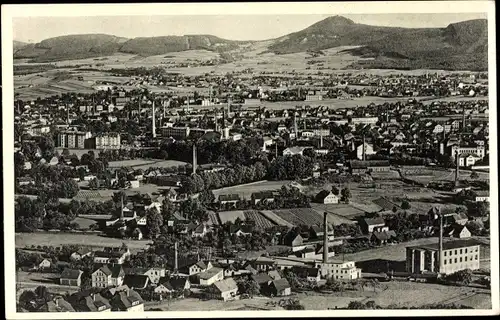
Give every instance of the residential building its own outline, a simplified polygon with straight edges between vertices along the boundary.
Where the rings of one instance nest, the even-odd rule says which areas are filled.
[[[149,282],[149,278],[147,275],[135,274],[126,274],[123,279],[123,285],[125,285],[132,289],[137,289],[142,290],[146,288],[148,286]]]
[[[120,134],[116,133],[102,133],[104,134],[99,134],[87,140],[87,148],[92,149],[120,149],[121,145],[121,143]]]
[[[330,261],[327,263],[317,262],[315,265],[316,268],[319,268],[322,278],[332,278],[336,280],[353,280],[357,279],[362,278],[361,269],[356,267],[355,262],[351,261]]]
[[[81,284],[81,277],[83,273],[83,271],[75,269],[65,268],[62,273],[60,277],[60,283],[61,285],[72,286],[78,286],[78,288]]]
[[[291,294],[291,287],[287,279],[283,278],[284,279],[279,279],[271,281],[270,282],[270,283],[263,288],[262,291],[265,295],[273,297],[286,296],[292,295]]]
[[[174,277],[168,278],[163,276],[159,281],[157,286],[155,287],[154,292],[158,294],[172,294],[177,293],[183,295],[183,293],[191,288],[191,284],[188,277]]]
[[[49,312],[53,313],[58,312],[75,312],[75,310],[70,303],[63,298],[59,296],[58,296],[51,300],[50,300],[43,304],[39,310],[41,312]]]
[[[333,192],[325,190],[321,190],[316,196],[316,202],[326,204],[338,204],[339,202],[339,197],[334,194],[333,193]]]
[[[217,282],[213,283],[208,290],[207,290],[212,298],[227,301],[233,300],[237,298],[238,287],[236,281],[232,278],[228,278]]]
[[[58,134],[57,145],[58,147],[74,149],[84,149],[86,146],[86,140],[91,138],[92,136],[91,132],[75,131],[63,131]]]
[[[476,191],[475,203],[476,202],[490,202],[489,191],[485,190],[478,190],[480,191]]]
[[[363,145],[363,143],[357,146],[356,149],[356,155],[357,159],[362,160],[363,160],[363,147],[365,151],[364,150],[365,155],[371,155],[376,154],[376,153],[373,148],[373,145],[365,142]]]
[[[68,299],[71,304],[75,310],[75,311],[80,312],[111,312],[111,305],[108,299],[104,298],[100,293],[84,292],[77,292],[69,297]]]
[[[471,237],[471,233],[465,225],[455,224],[454,224],[445,229],[443,233],[444,233],[445,236],[462,239],[469,238]]]
[[[110,301],[112,307],[112,311],[117,311],[138,312],[144,312],[144,302],[141,296],[135,291],[131,289],[126,289],[121,291],[115,293],[115,294]]]
[[[225,205],[229,203],[233,205],[236,205],[240,200],[241,202],[240,196],[237,194],[229,194],[225,195],[219,195],[219,202],[221,205]]]
[[[291,147],[284,149],[283,154],[283,156],[303,155],[303,153],[307,148],[311,148],[310,147],[306,147],[294,146],[296,147]]]
[[[369,234],[375,231],[381,232],[385,231],[389,231],[389,229],[386,225],[384,220],[381,216],[377,218],[364,218],[360,221],[360,225],[361,229],[365,234]]]
[[[251,199],[255,206],[256,205],[261,202],[264,201],[268,203],[270,202],[274,202],[275,198],[275,193],[272,191],[260,191],[262,192],[258,192],[252,193],[251,198]]]
[[[452,145],[451,148],[451,152],[450,156],[454,159],[455,159],[455,155],[457,151],[459,155],[464,154],[473,154],[477,155],[482,160],[485,156],[485,147],[483,146],[466,146]]]
[[[92,287],[99,288],[106,288],[112,286],[120,286],[123,284],[123,280],[125,276],[125,273],[121,265],[115,265],[107,266],[109,265],[104,265],[92,273],[91,277],[92,279]]]
[[[224,280],[224,276],[223,269],[215,267],[212,268],[207,270],[203,272],[196,274],[199,279],[200,285],[204,286],[208,286],[218,281]]]

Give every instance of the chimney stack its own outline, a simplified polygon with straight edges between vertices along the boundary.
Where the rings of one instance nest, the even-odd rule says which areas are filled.
[[[459,166],[460,162],[458,150],[455,150],[456,169],[455,172],[455,186],[458,186],[459,182]]]
[[[174,273],[177,273],[178,271],[178,244],[179,243],[175,242],[174,250],[175,250],[174,257],[175,261],[174,259]]]
[[[122,221],[124,218],[124,209],[123,196],[120,192],[121,207],[121,211],[120,218]]]
[[[156,138],[156,125],[155,112],[156,114],[155,105],[155,101],[153,100],[152,106],[152,110],[153,114],[152,115],[152,134],[153,138]]]
[[[299,138],[298,137],[298,128],[296,116],[295,111],[294,112],[294,125],[295,139]]]
[[[443,215],[440,211],[439,214],[440,223],[439,228],[439,269],[438,271],[439,273],[443,272]]]
[[[323,249],[323,262],[324,264],[328,263],[328,224],[327,214],[328,214],[325,210],[324,215],[324,226],[323,224],[324,230]]]
[[[323,132],[321,127],[320,130],[320,148],[323,148]]]
[[[193,163],[193,174],[196,174],[197,164],[197,158],[196,149],[196,145],[197,144],[193,143],[193,161],[192,159]]]

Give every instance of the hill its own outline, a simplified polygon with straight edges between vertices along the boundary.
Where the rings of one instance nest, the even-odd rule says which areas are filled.
[[[81,59],[109,55],[116,53],[121,46],[127,39],[110,35],[102,34],[83,34],[79,35],[69,35],[46,39],[36,44],[29,44],[14,52],[14,58],[31,58],[36,62],[41,62],[76,59]]]
[[[237,48],[239,43],[245,43],[243,42],[234,41],[222,39],[211,35],[186,35],[182,36],[145,37],[135,38],[125,42],[119,51],[126,53],[131,53],[143,56],[159,55],[171,52],[177,52],[189,50],[197,50],[202,49],[221,52]]]
[[[349,19],[338,16],[333,16],[325,19],[301,31],[279,38],[269,47],[269,51],[279,54],[302,52],[309,50],[316,51],[341,46],[360,46],[356,48],[343,51],[351,54],[368,58],[375,58],[372,60],[359,62],[351,66],[355,68],[406,68],[410,69],[425,68],[487,70],[487,20],[481,19],[467,21],[451,24],[445,28],[413,28],[383,27],[358,24]]]
[[[31,58],[33,62],[42,62],[89,58],[110,55],[121,52],[133,54],[144,57],[182,51],[203,49],[229,55],[228,51],[237,49],[246,50],[242,45],[251,43],[264,46],[264,53],[285,54],[321,50],[343,46],[356,47],[341,51],[342,53],[371,59],[362,59],[348,66],[349,69],[367,68],[372,69],[419,69],[424,68],[454,70],[487,70],[487,19],[481,19],[465,21],[451,24],[444,28],[408,28],[375,26],[360,24],[341,16],[333,16],[318,22],[300,31],[275,39],[263,41],[232,41],[209,35],[194,35],[151,37],[142,37],[129,39],[103,34],[71,35],[47,39],[35,44],[18,44],[14,52],[14,58]]]
[[[27,45],[29,44],[24,42],[14,40],[13,43],[13,48],[14,52],[15,52],[20,49],[26,46]]]
[[[36,44],[28,44],[14,51],[14,58],[31,58],[33,62],[45,62],[63,60],[82,59],[110,55],[120,52],[136,54],[142,56],[149,56],[189,50],[203,49],[220,52],[237,48],[239,44],[246,43],[244,42],[227,40],[209,35],[195,35],[175,36],[153,37],[142,37],[130,39],[103,34],[84,34],[80,35],[70,35],[46,39]]]

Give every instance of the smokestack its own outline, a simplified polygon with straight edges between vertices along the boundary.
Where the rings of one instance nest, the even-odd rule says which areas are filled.
[[[465,131],[466,122],[465,109],[465,105],[463,106],[462,123],[462,131]]]
[[[218,125],[217,114],[217,110],[218,109],[214,108],[214,116],[215,128],[215,132],[218,132],[219,130]]]
[[[166,101],[164,99],[162,103],[163,107],[163,123],[166,116],[166,107],[165,109],[166,105]]]
[[[174,259],[174,272],[177,273],[178,271],[178,244],[179,243],[175,242],[174,250],[175,250],[174,257],[175,261]]]
[[[123,220],[124,218],[124,209],[123,196],[124,195],[120,194],[121,206],[121,210],[120,219]]]
[[[193,174],[196,174],[197,165],[197,161],[196,146],[194,142],[193,144],[193,161],[192,159],[193,163]]]
[[[295,112],[294,110],[294,123],[295,139],[299,138],[298,137],[298,126]]]
[[[320,148],[323,148],[323,132],[321,127],[320,130]]]
[[[328,263],[328,227],[327,222],[328,224],[327,214],[329,213],[325,212],[324,213],[324,230],[323,249],[323,262],[324,264]]]
[[[439,236],[439,268],[438,272],[441,273],[443,270],[443,216],[440,211],[439,213],[440,217]]]
[[[459,180],[459,163],[460,165],[459,159],[459,155],[458,150],[455,150],[456,169],[455,172],[455,186],[458,186]]]
[[[152,118],[152,134],[153,138],[156,138],[156,123],[155,112],[156,114],[155,106],[155,102],[153,99],[152,108],[152,113],[153,111]]]

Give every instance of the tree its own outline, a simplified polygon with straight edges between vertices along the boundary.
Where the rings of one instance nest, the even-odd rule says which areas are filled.
[[[410,202],[406,199],[402,201],[401,207],[403,210],[407,210],[411,208]]]
[[[68,157],[70,156],[70,152],[69,149],[65,148],[64,148],[62,152],[62,154],[64,157]]]
[[[478,179],[479,178],[479,174],[475,171],[472,171],[471,175],[470,176],[471,179],[474,180]]]
[[[243,294],[247,294],[251,297],[252,297],[259,294],[260,292],[260,288],[258,284],[255,280],[251,279],[244,279],[238,282],[238,288],[239,292]]]
[[[347,188],[343,188],[341,192],[342,201],[347,202],[345,203],[349,203],[349,199],[351,198],[351,194],[350,189],[346,187]]]
[[[339,190],[336,186],[332,186],[331,190],[334,195],[338,196],[339,194]]]
[[[467,213],[469,216],[476,217],[485,217],[489,215],[489,204],[486,202],[471,202],[467,204]]]
[[[153,239],[157,237],[160,233],[162,225],[163,225],[163,217],[159,211],[154,208],[152,209],[148,209],[146,212],[146,216],[147,220],[146,224],[146,228],[149,238]]]
[[[96,178],[89,180],[89,188],[93,190],[98,190],[100,188],[100,184],[98,179]]]

